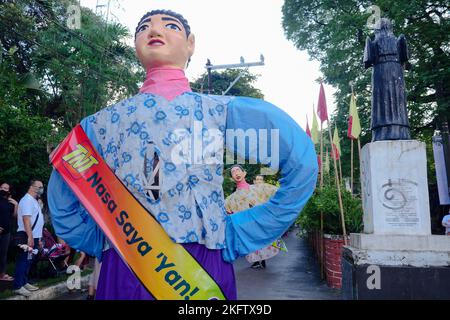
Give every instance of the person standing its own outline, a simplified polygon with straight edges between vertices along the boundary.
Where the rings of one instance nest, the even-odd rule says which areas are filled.
[[[94,269],[89,278],[88,295],[86,300],[94,300],[97,289],[98,281],[102,263],[96,258],[95,259]]]
[[[12,213],[10,217],[10,222],[9,226],[10,234],[10,245],[13,238],[14,238],[15,232],[17,229],[17,220],[18,202],[13,198],[10,184],[3,182],[0,186],[0,191],[2,190],[9,194],[7,199],[9,203],[10,209]]]
[[[5,273],[6,271],[7,255],[10,239],[10,220],[14,213],[14,208],[8,200],[10,193],[1,188],[0,193],[0,281],[12,281],[15,279],[9,275]]]
[[[31,180],[28,191],[22,199],[20,200],[18,208],[18,236],[21,236],[25,244],[34,249],[38,249],[40,245],[40,240],[42,236],[44,221],[38,199],[44,192],[44,187],[42,182],[38,180]],[[30,296],[32,291],[38,290],[39,288],[28,283],[28,275],[32,260],[33,255],[29,252],[20,251],[16,259],[16,267],[14,285],[14,289],[16,293],[25,296]]]
[[[442,224],[446,229],[445,228],[445,233],[446,235],[450,235],[450,211],[449,214],[445,215],[442,220]]]
[[[11,194],[10,185],[7,183],[2,183],[0,186],[0,190],[2,190],[9,194],[7,199],[9,203],[12,208],[13,212],[13,217],[15,218],[17,217],[18,205],[17,201],[16,200],[12,198]]]

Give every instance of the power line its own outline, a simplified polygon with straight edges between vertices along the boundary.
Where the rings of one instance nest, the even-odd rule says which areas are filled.
[[[33,43],[38,46],[45,48],[46,49],[65,60],[59,60],[59,62],[61,62],[64,66],[64,63],[68,57],[64,56],[53,48],[45,46],[44,44],[40,43],[33,39],[27,37],[23,34],[14,29],[11,28],[10,27],[10,26],[5,24],[2,20],[0,20],[0,24],[1,24],[5,27],[10,28],[9,30],[10,30],[23,39]],[[107,77],[93,69],[86,69],[86,67],[82,65],[77,65],[81,68],[79,69],[85,69],[81,71],[85,71],[87,70],[97,75],[105,80],[111,81],[115,81],[111,78]],[[123,77],[119,79],[123,80]]]
[[[115,62],[117,62],[121,63],[120,59],[118,55],[110,51],[106,48],[97,44],[95,44],[91,41],[87,39],[70,29],[65,26],[60,24],[59,22],[55,20],[46,12],[41,9],[38,10],[43,14],[43,15],[47,17],[47,21],[55,24],[61,28],[61,29],[70,34],[77,37],[81,41],[91,48],[102,54],[107,53],[113,58],[116,58]]]
[[[29,38],[25,36],[21,33],[14,29],[10,29],[11,31],[20,37],[35,44],[36,45],[42,47],[58,56],[64,60],[59,60],[59,61],[65,68],[71,70],[69,71],[73,72],[73,70],[64,64],[67,58],[54,49],[37,42],[36,40]],[[98,72],[93,69],[86,69],[86,67],[81,65],[77,65],[83,71],[87,71],[93,73],[104,80],[114,82],[117,80],[108,77]],[[1,24],[5,27],[11,27],[2,22],[5,20],[0,20],[0,24]],[[120,81],[121,80],[125,80],[123,78],[119,76]]]
[[[60,66],[64,71],[68,70],[67,74],[74,74],[74,67],[79,69],[79,71],[96,76],[96,79],[101,79],[107,82],[116,82],[119,80],[125,84],[128,82],[128,78],[123,78],[124,71],[129,71],[126,67],[119,64],[120,68],[118,76],[111,78],[90,68],[89,65],[77,64],[67,65],[67,60],[68,56],[60,53],[52,47],[43,44],[37,41],[32,37],[28,37],[14,28],[16,25],[15,21],[2,19],[0,22],[5,28],[11,31],[19,37],[19,41],[27,41],[31,44],[43,48],[52,54],[53,54],[53,58],[57,58],[57,60],[60,64]],[[72,41],[74,34],[80,41],[79,43],[81,51],[83,44],[86,44],[93,49],[102,54],[101,61],[106,51],[111,55],[115,55],[106,49],[102,52],[96,48],[103,48],[100,46],[96,47],[88,43],[82,38],[54,21],[53,22],[69,33]],[[80,112],[84,113],[86,116],[86,110],[81,106]],[[94,103],[97,105],[98,94],[96,94]],[[2,73],[0,77],[6,80],[8,79]],[[44,14],[43,10],[38,10]],[[60,96],[64,99],[64,95]],[[44,17],[45,20],[49,20]],[[49,78],[48,81],[52,81]]]
[[[122,68],[122,74],[128,72],[127,67],[122,65],[121,57],[104,47],[94,43],[83,36],[85,35],[80,35],[63,25],[62,25],[51,17],[48,12],[44,11],[40,6],[39,8],[39,4],[48,9],[49,7],[47,3],[41,2],[38,0],[33,1],[38,4],[37,8],[43,15],[45,20],[52,23],[56,25],[66,32],[73,36],[77,37],[81,42],[85,44],[89,47],[97,52],[102,55],[102,60],[104,53],[108,53],[111,58],[116,62],[118,67]]]
[[[128,73],[128,68],[122,64],[121,57],[104,47],[94,43],[78,33],[73,31],[52,18],[48,13],[39,8],[39,11],[45,16],[47,21],[53,23],[58,26],[63,30],[73,36],[77,37],[81,42],[85,44],[92,49],[95,50],[101,54],[100,64],[101,66],[104,56],[105,52],[109,54],[110,57],[114,59],[114,62],[116,62],[118,67],[122,69],[121,74]],[[37,0],[34,1],[37,2]],[[124,78],[119,78],[122,79]]]

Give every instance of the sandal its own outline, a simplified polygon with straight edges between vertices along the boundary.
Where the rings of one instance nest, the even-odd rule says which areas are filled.
[[[0,277],[0,281],[13,281],[14,279],[15,278],[7,274],[5,274],[1,279]]]

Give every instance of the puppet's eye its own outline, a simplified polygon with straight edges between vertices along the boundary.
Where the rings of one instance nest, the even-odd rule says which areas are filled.
[[[177,25],[173,23],[170,23],[165,26],[167,27],[174,30],[179,31],[181,31],[181,28]]]
[[[148,25],[144,25],[140,26],[137,30],[137,34],[138,33],[147,29],[148,27]]]

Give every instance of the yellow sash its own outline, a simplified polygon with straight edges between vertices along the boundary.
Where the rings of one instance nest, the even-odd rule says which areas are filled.
[[[190,254],[179,244],[173,242],[159,223],[134,197],[116,176],[95,149],[79,124],[66,138],[61,144],[51,159],[51,163],[63,178],[133,272],[152,295],[157,299],[178,300],[209,300],[213,299],[226,300],[222,290],[214,280]]]

